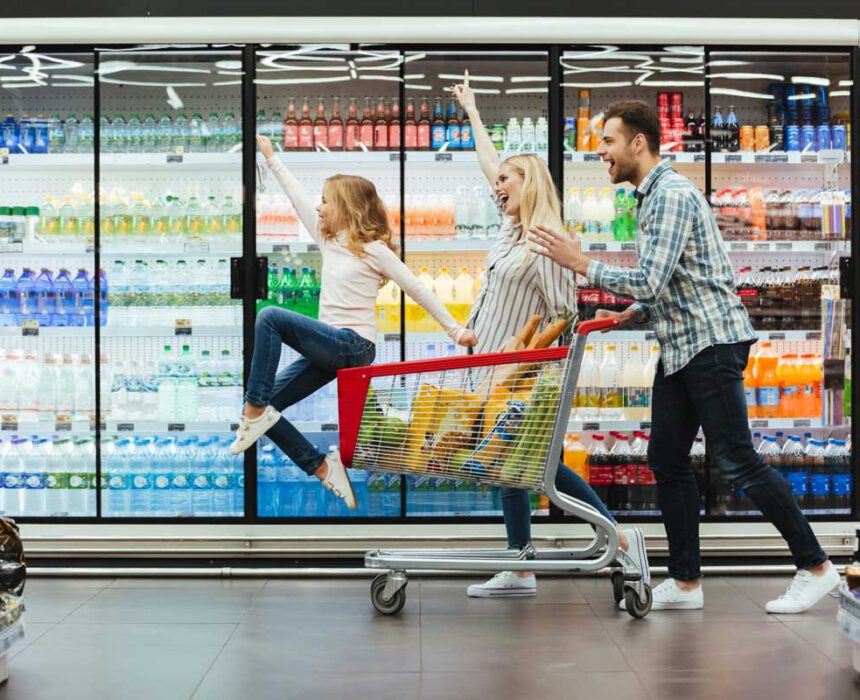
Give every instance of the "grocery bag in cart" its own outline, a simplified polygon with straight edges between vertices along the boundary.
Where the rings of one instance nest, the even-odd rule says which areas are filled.
[[[619,549],[615,525],[592,507],[556,490],[555,477],[588,333],[617,326],[616,317],[579,324],[572,346],[463,356],[361,367],[338,371],[338,391],[341,457],[348,467],[405,474],[421,474],[543,492],[556,506],[594,526],[594,541],[585,549],[519,550],[432,550],[369,552],[364,560],[367,567],[391,569],[376,579],[372,588],[372,603],[381,612],[389,614],[399,611],[405,599],[406,569],[577,571],[596,571],[609,566],[616,600],[627,598],[628,613],[640,618],[649,612],[651,591],[634,561]]]

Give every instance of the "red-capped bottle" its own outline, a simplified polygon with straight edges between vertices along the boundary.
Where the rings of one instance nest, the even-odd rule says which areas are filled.
[[[404,126],[404,146],[405,150],[416,150],[418,146],[418,128],[415,116],[415,106],[413,98],[407,98]]]
[[[344,149],[344,126],[341,114],[340,97],[334,97],[332,116],[328,125],[328,148],[332,151],[340,151]]]
[[[370,98],[365,98],[362,117],[359,129],[359,149],[362,145],[368,150],[373,150],[374,144],[374,128],[373,115]]]
[[[317,102],[316,111],[316,117],[314,123],[314,146],[315,150],[324,150],[328,149],[328,123],[325,112],[324,98],[319,97]]]
[[[401,138],[401,126],[400,119],[401,119],[399,98],[393,98],[391,106],[391,110],[388,128],[388,147],[390,151],[399,150]]]
[[[428,98],[422,98],[420,105],[419,119],[417,127],[417,134],[418,150],[431,150],[431,133],[430,104]]]
[[[356,99],[350,98],[344,138],[345,146],[345,150],[350,151],[355,151],[360,149],[358,143],[360,139],[359,132],[359,124]]]
[[[296,117],[296,107],[294,98],[290,98],[288,102],[287,115],[284,121],[284,128],[283,147],[284,151],[295,151],[298,149],[299,133],[298,121]]]
[[[305,151],[312,151],[314,148],[314,127],[311,118],[311,114],[309,102],[309,98],[305,97],[303,101],[298,129],[298,150]]]
[[[374,150],[383,151],[388,150],[388,127],[389,125],[386,113],[386,104],[384,98],[380,97],[378,102],[376,112],[376,118],[374,126]]]

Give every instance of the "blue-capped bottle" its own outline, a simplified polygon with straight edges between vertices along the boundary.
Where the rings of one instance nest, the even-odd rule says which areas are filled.
[[[433,115],[433,119],[431,123],[431,146],[432,150],[440,150],[447,142],[447,127],[441,98],[437,98],[434,103]]]

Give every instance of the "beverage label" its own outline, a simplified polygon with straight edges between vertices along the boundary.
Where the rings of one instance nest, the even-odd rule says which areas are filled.
[[[471,125],[462,125],[460,128],[460,140],[462,149],[470,149],[474,148],[474,136]]]
[[[85,473],[73,473],[68,475],[68,484],[70,489],[79,490],[89,488],[89,474]]]
[[[313,127],[313,138],[314,146],[317,147],[321,146],[328,147],[328,129],[326,125],[317,125]]]
[[[622,391],[616,387],[606,387],[602,389],[601,403],[601,407],[606,409],[613,408],[619,408],[623,406]]]
[[[46,486],[45,474],[22,474],[22,483],[24,488],[31,489],[44,489]]]
[[[623,393],[623,404],[625,408],[647,408],[650,403],[650,388],[642,386],[629,386],[624,388]]]
[[[216,489],[229,489],[231,484],[231,475],[227,474],[223,474],[215,477],[213,481],[213,484]]]
[[[388,146],[390,150],[395,150],[400,148],[400,138],[401,132],[399,123],[395,122],[389,125],[388,130]]]
[[[283,146],[285,150],[295,150],[299,144],[299,129],[297,124],[290,124],[284,126],[284,139]]]
[[[69,475],[64,473],[54,474],[56,473],[48,473],[45,480],[45,485],[47,489],[64,489],[69,488]]]
[[[345,136],[345,146],[347,151],[353,151],[358,148],[359,134],[359,127],[355,124],[351,124],[346,127]]]
[[[190,485],[187,476],[183,474],[174,475],[172,482],[173,487],[177,489],[184,489],[189,488]]]
[[[738,290],[737,294],[739,297],[742,304],[746,307],[757,307],[759,294],[757,289],[753,288],[744,288]]]
[[[440,125],[432,127],[431,140],[432,138],[432,147],[435,151],[439,149],[446,143],[447,137],[447,130],[445,126]]]
[[[108,477],[107,487],[110,489],[120,490],[121,489],[126,489],[128,486],[127,481],[125,475],[115,474]]]
[[[381,149],[383,150],[388,148],[388,124],[381,124],[374,127],[374,139],[373,144],[375,149]]]
[[[210,480],[209,475],[203,474],[199,474],[194,477],[192,484],[194,489],[210,489]]]
[[[779,388],[772,386],[770,387],[759,387],[756,389],[757,405],[764,407],[776,407],[779,402]]]
[[[614,477],[614,468],[610,465],[592,465],[590,468],[590,484],[593,486],[607,486],[612,485]]]
[[[808,495],[808,477],[807,472],[788,472],[787,478],[792,488],[792,492],[796,497]]]
[[[4,476],[3,484],[5,489],[15,489],[22,488],[23,484],[22,479],[22,475],[9,473]]]
[[[313,150],[314,146],[314,131],[312,125],[300,125],[298,129],[298,148],[305,150]]]
[[[646,486],[656,485],[656,479],[652,470],[646,466],[642,465],[638,465],[636,479],[638,484]]]
[[[748,408],[757,406],[757,395],[756,388],[751,386],[745,386],[745,395],[747,406]]]
[[[364,145],[369,150],[373,150],[374,140],[374,127],[370,123],[365,125],[361,125],[359,131],[359,143]]]
[[[169,475],[163,474],[153,475],[153,485],[154,489],[159,490],[164,490],[169,489],[171,483],[171,479]]]
[[[830,475],[824,474],[815,474],[810,479],[810,490],[813,496],[829,496],[831,492],[831,486]]]
[[[426,150],[431,147],[431,130],[429,124],[419,124],[417,128],[417,141],[419,149]]]
[[[404,147],[407,149],[416,149],[418,146],[418,127],[412,123],[404,126]]]
[[[330,124],[328,127],[327,143],[330,150],[343,150],[344,146],[344,133],[343,126],[339,124]]]
[[[459,124],[447,126],[446,138],[449,143],[449,149],[461,149],[461,134]]]
[[[599,289],[593,288],[583,288],[580,292],[580,303],[584,306],[593,306],[597,307],[601,303],[602,297],[602,293]]]
[[[851,492],[852,479],[850,474],[831,474],[832,486],[832,493],[836,496],[848,496]]]
[[[150,479],[149,475],[138,474],[133,477],[131,484],[131,488],[137,490],[150,488]]]

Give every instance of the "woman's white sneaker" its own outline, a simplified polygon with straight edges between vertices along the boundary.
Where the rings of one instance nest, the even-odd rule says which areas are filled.
[[[483,584],[470,585],[467,589],[467,594],[471,597],[501,597],[532,596],[536,595],[536,579],[533,574],[526,577],[521,577],[510,571],[502,571]]]
[[[766,604],[766,612],[776,614],[796,614],[804,612],[815,605],[840,583],[839,574],[832,562],[828,562],[828,570],[823,574],[817,577],[809,571],[804,569],[798,571],[784,594]]]
[[[674,579],[668,579],[652,590],[653,600],[651,610],[690,610],[703,608],[703,591],[701,585],[691,591],[685,591],[678,587]],[[623,599],[618,606],[622,609],[627,609]]]
[[[322,481],[323,485],[337,496],[345,501],[348,509],[353,510],[357,508],[354,492],[347,471],[340,458],[339,451],[334,450],[326,456],[325,460],[328,466],[328,474]]]
[[[634,560],[643,578],[643,582],[650,585],[651,577],[644,535],[640,528],[632,528],[623,530],[628,542],[627,554]]]
[[[263,413],[256,418],[250,419],[245,416],[241,416],[239,426],[236,432],[236,438],[231,444],[229,449],[231,454],[237,455],[243,452],[256,443],[257,440],[261,437],[281,418],[281,413],[271,406],[266,406]]]

